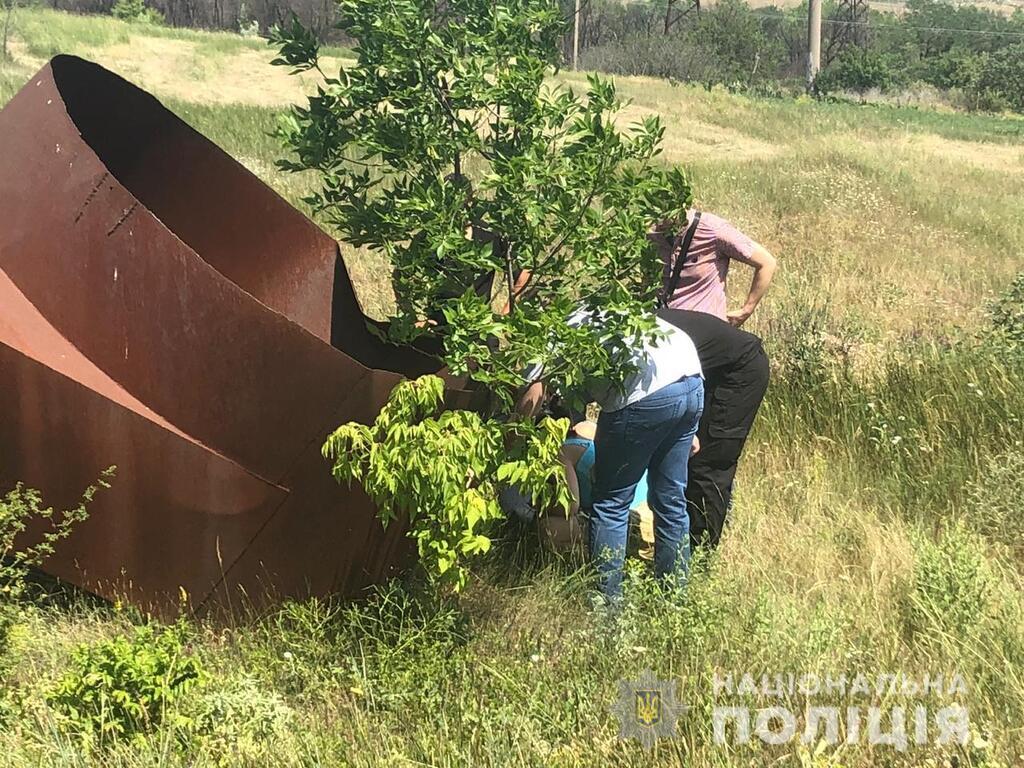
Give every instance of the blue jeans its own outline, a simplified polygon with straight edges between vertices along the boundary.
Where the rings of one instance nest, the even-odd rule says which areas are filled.
[[[598,569],[600,590],[608,599],[617,600],[621,594],[630,507],[636,487],[644,472],[648,472],[648,503],[654,515],[655,543],[655,570],[658,577],[681,584],[685,579],[690,552],[688,515],[685,495],[689,454],[703,408],[703,379],[699,376],[689,376],[618,411],[600,413],[595,440],[594,493],[590,531],[590,553]]]

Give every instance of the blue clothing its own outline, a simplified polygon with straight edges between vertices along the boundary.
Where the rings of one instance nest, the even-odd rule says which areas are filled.
[[[648,502],[654,514],[655,552],[655,572],[658,577],[681,584],[685,580],[690,552],[689,520],[685,495],[689,454],[703,408],[703,379],[696,375],[686,377],[617,411],[602,411],[597,426],[590,532],[590,552],[598,570],[600,591],[609,599],[618,599],[621,594],[630,505],[646,469],[649,476]]]
[[[595,458],[595,449],[593,440],[577,436],[571,436],[565,440],[564,445],[584,447],[584,452],[577,461],[575,467],[579,491],[579,500],[580,508],[589,511],[593,502],[593,470]],[[638,483],[630,507],[634,509],[641,503],[646,503],[648,494],[648,476],[646,470]]]
[[[575,469],[579,491],[579,504],[581,509],[589,509],[593,498],[592,491],[593,469],[595,454],[594,441],[589,439],[577,436],[571,436],[566,439],[563,445],[583,447],[584,451],[575,464]]]

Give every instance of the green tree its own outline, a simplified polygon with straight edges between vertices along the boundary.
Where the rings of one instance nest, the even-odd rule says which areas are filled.
[[[977,80],[977,87],[980,93],[993,97],[997,101],[1002,101],[1006,107],[1024,113],[1024,42],[1003,48],[985,56]]]
[[[116,18],[129,23],[137,23],[162,24],[164,20],[160,12],[146,6],[144,0],[116,0],[111,9],[111,14]]]
[[[855,46],[848,48],[820,74],[815,83],[815,88],[819,93],[826,94],[837,91],[851,91],[862,95],[869,90],[876,88],[884,91],[894,86],[897,80],[896,70],[889,58],[871,49],[863,49]]]
[[[595,377],[622,378],[617,353],[604,351],[610,337],[630,339],[652,331],[641,310],[651,307],[660,283],[660,264],[645,235],[658,219],[679,217],[691,198],[683,173],[656,165],[663,129],[654,115],[622,132],[613,118],[619,105],[612,82],[591,76],[586,98],[545,79],[557,66],[563,22],[556,6],[544,0],[515,0],[501,5],[482,0],[342,0],[339,27],[355,41],[356,64],[326,79],[318,94],[288,116],[281,134],[295,158],[282,163],[286,169],[319,171],[324,186],[310,201],[346,241],[385,252],[393,265],[398,311],[389,329],[390,339],[404,344],[429,335],[442,341],[444,361],[457,373],[467,373],[508,403],[526,366],[544,362],[548,379],[573,388]],[[302,71],[318,67],[316,39],[293,20],[289,29],[274,31],[282,53],[276,61]],[[530,272],[523,290],[510,298],[508,314],[493,311],[491,300],[462,289],[471,277],[494,271],[506,295],[522,269]],[[582,330],[568,331],[564,319],[577,305],[602,312],[600,321]],[[470,227],[496,235],[489,243],[465,236]]]
[[[318,92],[284,118],[280,134],[292,157],[280,164],[290,171],[316,170],[322,187],[308,202],[348,242],[385,253],[393,266],[397,311],[386,334],[392,342],[408,344],[432,336],[446,365],[494,392],[500,416],[508,414],[527,367],[541,365],[551,386],[571,396],[599,380],[621,381],[629,371],[624,352],[630,344],[657,333],[650,313],[660,284],[660,262],[646,235],[657,221],[680,219],[692,196],[683,172],[657,164],[664,129],[655,115],[623,129],[615,119],[621,105],[611,82],[592,75],[584,96],[554,80],[564,22],[556,4],[547,0],[340,0],[338,28],[355,43],[356,62],[337,73],[324,73]],[[271,34],[281,53],[275,62],[299,71],[320,70],[317,38],[295,19]],[[469,285],[476,277],[494,272],[499,295],[478,295]],[[565,318],[578,307],[595,312],[595,320],[581,328],[568,328]],[[550,431],[547,436],[507,434],[507,442],[561,439]],[[548,457],[547,470],[556,467],[553,452],[536,447],[535,455]],[[417,499],[400,498],[405,512],[417,507]],[[445,429],[472,431],[477,426],[448,424]],[[415,496],[427,491],[405,488]]]

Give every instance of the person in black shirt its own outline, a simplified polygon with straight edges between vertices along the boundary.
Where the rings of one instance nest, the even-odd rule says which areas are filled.
[[[699,451],[690,458],[686,493],[692,545],[715,547],[719,542],[729,509],[738,461],[769,382],[769,364],[760,339],[751,333],[743,331],[712,315],[702,312],[664,308],[657,312],[658,316],[685,332],[695,343],[705,379],[705,406],[698,430]]]

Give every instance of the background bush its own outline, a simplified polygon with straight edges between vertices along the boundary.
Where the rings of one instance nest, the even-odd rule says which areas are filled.
[[[852,47],[846,50],[822,71],[815,84],[818,91],[823,94],[833,93],[839,91],[849,91],[862,95],[870,90],[889,91],[901,81],[898,68],[892,58],[875,50]]]

